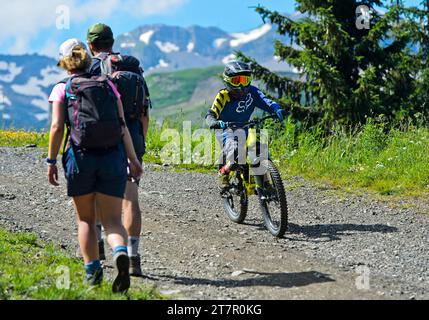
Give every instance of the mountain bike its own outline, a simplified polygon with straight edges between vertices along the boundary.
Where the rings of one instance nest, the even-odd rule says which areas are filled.
[[[226,213],[230,220],[236,223],[241,224],[245,221],[248,211],[249,196],[255,195],[258,196],[261,210],[263,214],[264,222],[266,227],[272,235],[279,238],[283,237],[287,230],[288,222],[288,209],[286,195],[280,172],[272,161],[268,154],[268,159],[259,158],[259,175],[255,174],[253,169],[256,165],[250,165],[248,160],[245,165],[236,164],[232,166],[228,179],[228,185],[221,193],[223,200]],[[226,127],[233,130],[240,129],[252,129],[254,137],[247,140],[247,149],[251,143],[260,145],[260,130],[267,119],[276,119],[276,116],[269,116],[264,118],[243,123],[230,122],[226,123]],[[260,176],[261,170],[265,173]]]

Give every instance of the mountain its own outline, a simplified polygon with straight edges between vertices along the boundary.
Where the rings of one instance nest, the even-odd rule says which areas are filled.
[[[153,109],[151,112],[153,118],[160,119],[169,118],[170,122],[180,122],[184,120],[191,121],[197,125],[201,125],[205,114],[211,105],[216,94],[223,86],[220,76],[224,67],[216,66],[202,69],[189,69],[169,72],[155,73],[149,75],[146,79],[150,88],[153,105]]]
[[[288,41],[285,37],[279,36],[271,25],[267,24],[248,32],[230,34],[218,28],[194,26],[186,28],[162,25],[149,25],[140,27],[130,32],[117,37],[115,49],[124,54],[131,54],[140,59],[148,75],[157,80],[150,82],[156,115],[175,114],[184,107],[188,112],[206,107],[210,96],[215,95],[221,84],[217,76],[222,70],[221,65],[233,56],[234,51],[240,50],[272,69],[288,70],[287,65],[278,63],[274,56],[273,42],[277,39]],[[11,128],[33,130],[47,129],[49,124],[49,111],[48,96],[53,86],[67,75],[58,68],[56,59],[34,54],[20,56],[0,55],[0,128]],[[170,85],[166,79],[165,72],[170,72]],[[174,86],[181,90],[171,91]],[[175,99],[179,94],[182,100]],[[164,76],[157,76],[161,71]]]
[[[48,57],[37,55],[24,55],[18,56],[0,55],[0,128],[9,128],[41,130],[47,127],[49,115],[49,110],[48,97],[53,85],[66,76],[57,66],[57,61]]]
[[[144,64],[145,69],[149,72],[179,70],[193,68],[199,68],[220,65],[233,58],[234,51],[242,51],[255,58],[262,64],[268,64],[278,70],[289,70],[286,64],[279,64],[275,58],[273,44],[276,39],[287,41],[286,37],[278,35],[270,24],[265,24],[249,32],[229,34],[219,28],[194,26],[187,28],[163,25],[149,25],[138,28],[130,32],[117,37],[115,50],[138,57]]]
[[[154,108],[151,112],[153,118],[160,120],[167,119],[171,123],[180,125],[182,121],[191,121],[194,126],[205,126],[204,118],[208,110],[212,105],[217,92],[225,86],[220,78],[224,67],[218,66],[205,68],[190,69],[168,72],[156,73],[150,74],[146,79],[150,88]],[[280,74],[299,80],[299,75],[289,72],[280,72]],[[265,89],[262,84],[255,81],[254,84],[262,89]]]

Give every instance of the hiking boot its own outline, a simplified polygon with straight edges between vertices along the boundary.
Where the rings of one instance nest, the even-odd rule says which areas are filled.
[[[125,293],[129,289],[130,285],[130,273],[129,275],[130,260],[126,252],[121,251],[116,253],[113,257],[114,265],[116,272],[116,276],[113,283],[112,289],[113,293]]]
[[[95,273],[91,275],[87,275],[86,280],[87,285],[92,286],[97,286],[101,285],[103,278],[103,269],[101,268],[99,268]]]
[[[141,268],[141,257],[139,256],[130,257],[130,276],[137,277],[142,277],[143,275]]]
[[[100,261],[104,261],[106,260],[104,244],[104,243],[103,239],[102,241],[98,242],[99,253],[99,257]]]

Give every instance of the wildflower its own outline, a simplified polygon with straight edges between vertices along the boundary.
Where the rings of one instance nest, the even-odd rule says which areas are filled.
[[[378,169],[386,168],[384,167],[386,166],[382,163],[377,161],[375,168]]]

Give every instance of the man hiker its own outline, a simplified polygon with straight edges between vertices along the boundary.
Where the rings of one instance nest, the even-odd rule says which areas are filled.
[[[90,70],[91,75],[107,75],[115,85],[120,93],[124,108],[126,124],[129,129],[136,153],[138,158],[141,162],[145,153],[145,138],[147,137],[149,122],[149,110],[151,106],[150,96],[146,82],[143,76],[144,71],[140,66],[139,60],[134,57],[122,55],[113,51],[114,40],[113,33],[110,27],[104,24],[98,23],[89,28],[87,34],[87,39],[88,45],[93,55],[93,61]],[[141,212],[138,197],[138,191],[139,181],[134,179],[130,175],[123,201],[124,225],[128,233],[128,253],[130,257],[130,275],[139,277],[142,276],[141,263],[141,258],[139,251],[140,236],[142,227],[141,222]],[[101,227],[97,225],[100,255],[104,257],[104,244],[101,232]]]

